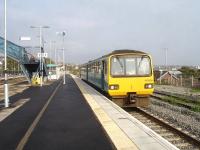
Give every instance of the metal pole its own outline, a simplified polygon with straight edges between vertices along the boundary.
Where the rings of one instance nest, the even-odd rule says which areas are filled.
[[[5,7],[4,12],[5,10],[4,15],[5,15],[4,20],[5,18],[4,23],[5,23],[4,26],[5,24],[4,30],[5,28],[4,32],[5,36],[4,34],[4,53],[5,51],[4,56],[4,65],[5,63],[4,68],[5,74],[4,89],[5,105],[6,108],[9,107],[9,95],[8,86],[7,71],[7,13],[6,15],[7,11],[7,0],[3,1],[5,2]]]
[[[64,40],[65,32],[63,32],[63,65],[64,69],[63,67],[64,71],[63,82],[64,85],[66,83],[65,79],[66,81],[65,76],[65,72],[66,74],[65,69],[65,65],[64,52]]]
[[[56,79],[58,79],[57,68],[57,64],[56,66],[57,62],[56,58],[57,60],[56,56],[57,58],[56,50],[56,44],[54,45],[55,55],[55,61],[54,59],[55,63],[55,69]]]
[[[52,41],[50,41],[50,50],[49,54],[50,64],[50,69],[49,67],[50,73],[50,81],[51,79],[52,70],[51,65],[51,57],[50,53],[51,55],[52,45]]]
[[[168,70],[167,65],[167,50],[169,49],[165,48],[165,60],[166,72]]]
[[[42,84],[43,80],[43,75],[42,62],[42,28],[40,25],[39,29],[40,33],[40,84],[41,88],[42,86],[43,82]]]
[[[192,88],[194,85],[194,79],[193,74],[191,78]]]

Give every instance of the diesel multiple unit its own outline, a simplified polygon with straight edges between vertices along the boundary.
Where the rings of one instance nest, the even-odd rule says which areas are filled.
[[[109,95],[114,102],[123,107],[147,107],[149,104],[149,97],[152,93],[154,89],[153,87],[154,83],[153,73],[152,60],[150,55],[141,51],[131,50],[116,50],[111,53],[89,62],[85,64],[81,65],[80,74],[81,78],[86,81],[94,85]]]

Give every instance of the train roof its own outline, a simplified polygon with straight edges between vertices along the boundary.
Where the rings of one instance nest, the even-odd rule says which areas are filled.
[[[119,54],[128,53],[141,54],[147,54],[147,53],[137,50],[123,49],[119,49],[121,50],[115,50],[108,54],[101,57],[106,57],[112,55]]]
[[[128,53],[133,54],[148,55],[148,54],[142,51],[136,50],[125,49],[121,49],[119,50],[115,50],[110,53],[103,56],[99,58],[92,60],[91,60],[86,63],[85,64],[89,63],[102,58],[108,57],[112,55],[122,54],[126,53],[127,54]]]

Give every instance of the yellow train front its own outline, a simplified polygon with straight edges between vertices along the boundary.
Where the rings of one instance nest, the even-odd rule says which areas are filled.
[[[153,93],[154,87],[153,89],[154,81],[153,74],[152,59],[148,54],[141,51],[129,50],[116,50],[111,53],[95,60],[89,62],[81,66],[80,74],[82,79],[87,81],[91,83],[107,93],[111,97],[114,102],[123,107],[147,107],[149,104],[149,96]]]

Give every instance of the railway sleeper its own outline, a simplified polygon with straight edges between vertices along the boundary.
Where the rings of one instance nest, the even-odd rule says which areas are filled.
[[[175,144],[175,145],[179,143],[186,143],[182,138],[175,136],[171,138],[166,139],[170,142],[170,143]]]
[[[174,136],[174,134],[169,132],[170,131],[166,132],[162,133],[164,132],[160,132],[160,135],[165,138]]]
[[[169,139],[174,138],[175,135],[174,134],[170,134],[168,135],[164,135],[164,136],[162,135],[160,135],[166,139]]]
[[[184,150],[193,149],[191,150],[195,149],[195,147],[189,143],[177,143],[176,146],[177,147],[180,149]],[[197,150],[197,147],[196,148]]]

